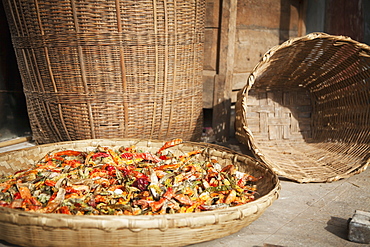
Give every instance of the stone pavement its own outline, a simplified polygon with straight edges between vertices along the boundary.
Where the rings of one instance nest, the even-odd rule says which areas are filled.
[[[282,246],[286,247],[307,246],[329,247],[333,246],[350,247],[361,247],[370,246],[370,244],[361,244],[352,242],[348,240],[348,223],[350,219],[354,214],[356,210],[366,211],[370,211],[370,168],[362,173],[358,174],[346,179],[330,183],[315,183],[301,184],[281,179],[281,185],[282,187],[279,199],[274,202],[256,221],[232,235],[223,238],[188,246],[192,247],[259,247]],[[224,145],[239,152],[247,153],[250,151],[232,141]],[[29,146],[33,144],[25,143],[16,146],[5,148],[1,148],[0,153],[11,149],[17,149]],[[13,246],[0,241],[0,246],[8,247]]]

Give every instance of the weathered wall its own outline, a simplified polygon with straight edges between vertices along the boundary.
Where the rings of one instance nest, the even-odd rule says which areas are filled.
[[[306,31],[307,33],[318,32],[322,32],[324,31],[325,19],[325,8],[326,0],[311,0],[307,2],[306,16],[305,23],[306,27]]]
[[[300,21],[300,7],[301,9],[300,1],[288,0],[268,0],[264,1],[254,0],[238,1],[237,23],[234,71],[232,85],[233,90],[240,90],[245,84],[246,79],[252,71],[254,67],[259,61],[265,52],[266,52],[272,47],[280,44],[288,39],[299,35]],[[234,97],[232,101],[236,101]]]
[[[326,0],[325,30],[325,32],[335,35],[343,35],[348,36],[357,41],[362,42],[364,41],[364,13],[365,11],[363,3],[368,0],[350,0],[352,1],[344,0]],[[367,12],[370,10],[368,8]]]
[[[265,52],[267,52],[270,48],[283,42],[292,37],[297,37],[303,29],[301,20],[300,11],[303,7],[303,1],[291,0],[267,0],[263,1],[255,0],[238,0],[237,4],[235,41],[234,50],[234,62],[231,83],[232,90],[237,91],[243,87],[248,76]],[[219,67],[220,61],[227,58],[220,56],[220,23],[223,18],[227,18],[222,11],[222,5],[226,1],[218,0],[207,0],[206,21],[204,72],[204,108],[212,108],[214,104],[213,99],[215,75],[219,73]],[[235,102],[237,93],[233,92],[231,101]]]
[[[204,102],[203,107],[209,109],[213,108],[213,103],[214,81],[215,75],[217,74],[218,68],[219,41],[220,25],[221,10],[220,8],[221,0],[206,0],[206,9],[205,32],[204,57],[204,79],[203,102]]]

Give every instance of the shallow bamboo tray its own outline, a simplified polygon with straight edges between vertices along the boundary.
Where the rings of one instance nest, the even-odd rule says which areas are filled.
[[[258,158],[270,166],[278,174],[292,180],[300,182],[328,182],[348,177],[365,170],[370,161],[370,47],[346,37],[340,36],[334,36],[322,33],[313,33],[306,36],[289,40],[279,46],[274,47],[266,53],[250,75],[244,88],[239,92],[236,107],[236,136],[239,141],[249,146]]]
[[[122,246],[182,246],[223,237],[234,233],[256,220],[278,197],[280,189],[280,184],[276,174],[266,165],[246,155],[237,153],[223,147],[210,144],[188,142],[172,148],[173,152],[180,153],[192,151],[204,147],[208,147],[207,156],[218,158],[221,165],[236,164],[241,171],[248,172],[255,176],[264,176],[257,184],[259,195],[258,199],[245,205],[219,210],[186,214],[174,214],[150,216],[75,216],[55,214],[45,214],[26,212],[19,210],[0,207],[0,239],[10,243],[25,246]],[[157,151],[165,143],[161,141],[119,140],[96,139],[90,140],[63,142],[51,144],[47,144],[0,154],[0,174],[9,174],[29,166],[40,159],[48,152],[54,150],[66,149],[85,150],[99,145],[113,147],[135,145],[149,151]]]

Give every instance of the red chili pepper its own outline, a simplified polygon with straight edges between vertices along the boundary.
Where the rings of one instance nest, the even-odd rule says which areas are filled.
[[[67,194],[68,193],[79,193],[81,192],[77,190],[70,186],[69,186],[65,188]]]
[[[181,139],[173,139],[173,140],[166,142],[165,143],[158,151],[157,153],[159,153],[164,150],[171,147],[175,146],[182,143],[184,141]]]
[[[115,167],[111,165],[109,165],[104,168],[108,171],[115,171]]]
[[[91,174],[99,172],[103,171],[101,170],[103,169],[95,168],[89,173]],[[103,166],[104,168],[104,165]]]
[[[54,156],[52,157],[51,157],[47,160],[49,161],[53,161],[57,160],[62,161],[65,159],[59,156]]]
[[[57,193],[59,192],[54,192],[54,193],[49,199],[48,203],[53,201],[57,196]]]
[[[263,176],[261,176],[257,178],[251,175],[249,177],[249,181],[255,182],[263,178]]]
[[[30,189],[27,187],[19,187],[18,189],[22,199],[30,199],[32,197]]]
[[[134,153],[122,153],[121,156],[123,158],[129,160],[133,159],[134,155]]]
[[[134,170],[127,170],[123,171],[124,175],[129,176],[133,178],[139,179],[137,178],[143,178],[149,180],[149,178],[144,174],[138,171]]]
[[[135,153],[139,156],[138,157],[143,159],[147,161],[152,161],[156,163],[160,162],[162,160],[160,159],[155,155],[150,153]]]
[[[113,178],[111,179],[109,179],[109,183],[111,186],[117,184],[118,184],[118,180]],[[115,175],[109,174],[110,176],[114,176]]]
[[[167,157],[166,155],[162,155],[158,157],[162,160],[166,160],[171,159],[171,157]]]
[[[207,172],[206,178],[208,183],[209,181],[210,183],[211,178],[216,177],[218,176],[218,172],[213,168],[209,168]]]
[[[143,191],[146,189],[149,183],[148,178],[140,177],[142,178],[137,178],[132,185],[137,188]]]
[[[161,170],[172,169],[176,169],[180,167],[180,164],[170,164],[166,165],[162,165],[157,167],[154,167],[154,170]]]
[[[57,152],[53,154],[53,157],[60,156],[78,156],[82,154],[86,154],[83,152],[71,150],[67,150],[63,151]]]
[[[123,153],[122,152],[121,157],[128,160],[135,159],[140,159],[140,158],[147,161],[152,161],[156,163],[160,162],[162,160],[155,155],[150,153]]]
[[[182,194],[178,194],[173,197],[180,202],[180,203],[191,206],[191,204],[192,206],[195,202],[191,200],[189,196]]]
[[[228,173],[233,174],[235,170],[235,166],[233,165],[228,165],[224,167],[221,171],[222,172],[230,172]]]
[[[104,196],[100,195],[96,195],[94,199],[94,203],[96,204],[97,203],[101,203],[101,202],[105,203],[107,200],[108,199]]]
[[[228,196],[226,197],[225,202],[227,204],[231,204],[234,200],[235,202],[236,196],[236,192],[235,190],[231,190]]]
[[[89,206],[96,207],[96,203],[95,198],[91,198],[87,203]]]
[[[129,176],[137,178],[146,178],[148,177],[144,174],[140,172],[135,170],[136,167],[132,166],[123,166],[125,167],[121,167],[117,168],[124,174],[122,175]]]
[[[173,190],[172,187],[169,187],[165,193],[160,199],[159,201],[152,202],[149,204],[152,209],[153,212],[155,212],[157,211],[162,207],[166,200],[169,200],[175,195]]]
[[[99,157],[106,158],[104,157],[108,157],[111,156],[107,153],[101,152],[97,152],[99,153],[94,154],[91,158],[94,160]]]
[[[124,149],[124,150],[128,152],[133,153],[136,148],[135,146],[131,146]]]
[[[243,188],[245,185],[245,179],[242,178],[238,180],[237,184],[238,186]]]
[[[7,184],[6,184],[5,188],[1,191],[5,193],[7,191],[12,187],[13,183],[9,183]]]
[[[57,211],[57,213],[65,214],[69,215],[73,215],[72,214],[69,209],[68,206],[64,206],[60,207]]]
[[[179,156],[179,158],[183,158],[191,156],[202,153],[202,150],[197,150],[189,152],[185,155],[181,156]]]
[[[34,197],[32,197],[29,199],[31,203],[35,206],[40,207],[42,207],[42,204]]]
[[[17,191],[14,195],[14,200],[19,199],[21,199],[22,198],[20,193],[18,192]]]
[[[14,173],[15,175],[25,171],[27,170],[21,170],[19,171],[18,171]],[[16,180],[14,179],[13,179],[11,180]]]
[[[9,203],[5,201],[1,201],[0,199],[0,206],[5,207],[9,206]]]
[[[244,176],[240,179],[238,180],[237,184],[238,186],[243,188],[246,184],[247,181],[255,182],[263,178],[262,176],[257,178],[251,175],[246,175]]]
[[[44,181],[44,184],[48,186],[52,186],[51,187],[55,186],[56,182],[57,181],[49,180],[48,179]]]
[[[74,160],[64,160],[62,165],[64,166],[68,165],[72,167],[73,168],[74,168],[82,164],[80,161]]]

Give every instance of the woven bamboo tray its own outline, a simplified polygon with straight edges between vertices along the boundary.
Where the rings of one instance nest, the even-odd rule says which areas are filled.
[[[230,164],[237,165],[241,171],[248,172],[255,176],[264,176],[257,184],[257,189],[259,193],[259,198],[252,202],[243,205],[220,210],[186,214],[175,214],[148,216],[76,216],[53,214],[41,214],[0,207],[0,239],[10,243],[25,246],[122,246],[181,246],[210,240],[229,235],[238,231],[258,218],[278,197],[280,189],[280,184],[276,174],[266,165],[248,156],[234,152],[223,147],[209,144],[187,142],[170,149],[177,155],[204,147],[208,147],[207,156],[216,158],[222,166]],[[149,151],[156,151],[163,145],[163,141],[146,141],[122,139],[96,139],[90,140],[63,142],[51,144],[47,144],[0,154],[0,173],[9,174],[21,169],[28,167],[52,150],[71,149],[84,151],[99,145],[104,146],[115,147],[135,145]]]
[[[106,138],[139,138],[164,139],[181,138],[185,140],[199,140],[202,130],[203,84],[202,80],[205,0],[192,1],[184,0],[171,1],[135,0],[32,1],[22,0],[13,1],[3,0],[23,85],[33,137],[38,144],[85,139]]]
[[[250,75],[244,88],[239,92],[236,107],[236,136],[239,141],[249,146],[257,157],[271,167],[278,174],[289,179],[300,182],[328,182],[348,177],[365,170],[370,161],[370,47],[366,45],[342,36],[334,36],[322,33],[313,33],[306,36],[289,40],[279,46],[274,47],[266,53]]]

